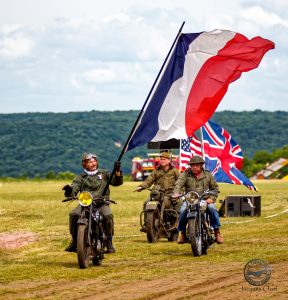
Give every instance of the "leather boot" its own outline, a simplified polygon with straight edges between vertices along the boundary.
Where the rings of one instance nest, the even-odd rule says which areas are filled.
[[[221,244],[225,241],[224,240],[220,233],[220,229],[218,228],[214,228],[214,231],[217,244]]]
[[[76,243],[74,240],[72,240],[69,245],[65,248],[65,251],[70,252],[77,252],[77,248]]]
[[[178,237],[177,243],[180,244],[184,244],[186,242],[186,238],[184,234],[184,232],[183,234],[180,230]]]
[[[111,237],[107,239],[107,248],[106,253],[108,254],[115,253],[116,251],[114,247],[112,242],[112,238]]]

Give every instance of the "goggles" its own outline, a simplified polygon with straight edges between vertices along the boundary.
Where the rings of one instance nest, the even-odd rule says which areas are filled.
[[[85,154],[82,159],[82,161],[88,160],[92,159],[92,158],[97,160],[97,158],[96,154],[90,153],[86,154]]]

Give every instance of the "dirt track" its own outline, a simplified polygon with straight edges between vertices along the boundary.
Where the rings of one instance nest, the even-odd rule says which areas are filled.
[[[69,282],[65,281],[37,282],[15,282],[1,287],[14,292],[10,297],[5,296],[5,299],[33,299],[37,298],[54,299],[64,298],[69,293],[68,299],[143,299],[224,299],[246,299],[250,298],[255,299],[287,299],[287,270],[285,264],[277,264],[272,266],[274,271],[268,285],[264,287],[254,287],[250,285],[243,280],[243,267],[239,265],[221,266],[221,269],[217,270],[212,265],[209,270],[205,264],[202,269],[192,270],[194,266],[188,266],[186,273],[182,273],[177,277],[168,275],[164,278],[146,281],[134,280],[128,282],[119,280],[100,280],[102,279]],[[70,295],[73,289],[73,296]]]
[[[288,289],[288,279],[287,263],[282,263],[271,265],[272,269],[272,275],[269,281],[265,286],[259,287],[255,287],[247,283],[243,276],[243,265],[239,263],[217,265],[217,266],[205,263],[197,264],[197,270],[193,264],[181,268],[184,272],[179,272],[176,274],[169,274],[162,278],[154,278],[150,280],[123,280],[120,273],[114,274],[112,278],[108,279],[93,279],[69,281],[65,280],[57,281],[35,281],[31,282],[23,281],[18,281],[3,285],[2,284],[1,288],[11,293],[5,295],[5,299],[61,299],[65,298],[70,299],[95,299],[99,300],[122,299],[215,299],[287,299]],[[175,263],[168,262],[161,266],[169,271],[170,267],[175,268]],[[100,268],[105,268],[109,267],[109,263],[104,266],[100,266]]]

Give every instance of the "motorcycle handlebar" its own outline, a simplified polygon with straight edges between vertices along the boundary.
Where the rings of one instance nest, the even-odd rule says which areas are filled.
[[[94,198],[93,201],[102,200],[108,204],[110,203],[117,204],[117,202],[113,200],[109,199],[98,198]],[[62,202],[66,202],[75,200],[79,199],[76,197],[69,197],[63,200],[62,201]]]
[[[62,201],[62,202],[66,202],[74,200],[76,200],[76,198],[74,197],[69,197],[63,200]]]
[[[117,204],[117,202],[113,200],[104,200],[110,203]]]
[[[185,197],[187,194],[192,193],[196,195],[200,198],[201,198],[205,195],[211,195],[218,196],[216,195],[220,192],[213,190],[208,190],[206,191],[200,195],[200,194],[195,191],[190,191],[186,193],[182,194],[177,197],[174,198],[178,198]]]
[[[96,197],[92,199],[94,200],[92,201],[97,201],[95,202],[100,201],[102,201],[107,203],[108,205],[110,203],[117,204],[117,202],[111,199],[106,199],[102,197]]]

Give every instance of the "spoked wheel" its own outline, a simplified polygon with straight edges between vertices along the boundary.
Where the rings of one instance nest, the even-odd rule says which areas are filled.
[[[88,226],[83,224],[79,224],[78,226],[77,241],[77,254],[79,267],[82,269],[84,269],[88,267],[90,259],[90,248],[88,244]]]
[[[199,219],[198,215],[195,219],[189,219],[188,222],[188,231],[189,237],[191,244],[191,248],[194,256],[201,256],[202,252],[202,247],[201,230],[199,226]]]
[[[156,211],[151,211],[147,212],[146,219],[147,237],[148,242],[150,243],[154,243],[158,241],[160,237],[160,218],[158,210],[154,210]]]
[[[168,241],[177,241],[179,233],[178,235],[178,232],[177,227],[178,224],[177,219],[178,221],[178,216],[176,211],[172,209],[168,209],[164,210],[164,216],[163,216],[165,227],[169,233]]]
[[[97,265],[98,266],[102,265],[102,261],[104,258],[104,253],[103,255],[104,250],[103,241],[100,241],[99,239],[95,239],[97,240],[97,247],[96,245],[94,251],[96,254],[93,258],[92,260],[93,264],[93,265]]]

